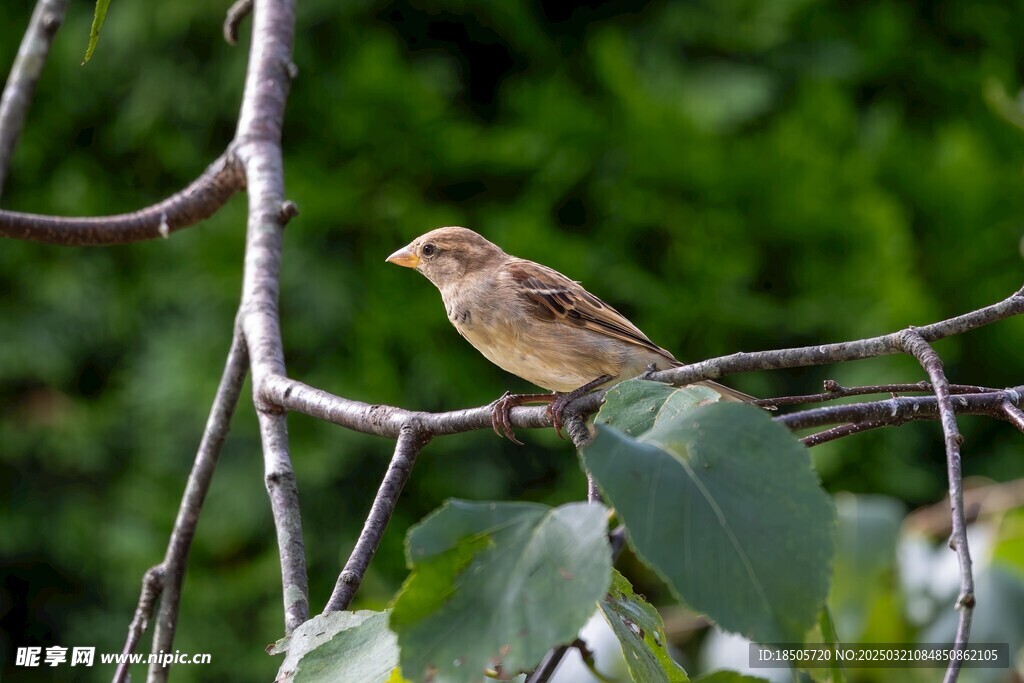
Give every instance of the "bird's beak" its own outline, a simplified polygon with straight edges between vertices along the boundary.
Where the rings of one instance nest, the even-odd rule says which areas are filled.
[[[395,264],[400,266],[414,269],[418,267],[420,261],[419,257],[406,246],[396,251],[387,258],[386,262]]]

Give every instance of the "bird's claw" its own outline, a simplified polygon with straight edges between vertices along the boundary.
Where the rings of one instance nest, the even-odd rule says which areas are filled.
[[[525,445],[517,439],[512,429],[510,419],[510,412],[511,408],[519,404],[515,399],[517,398],[506,391],[503,395],[494,402],[491,407],[491,412],[492,428],[497,436],[506,438],[513,443],[520,446]]]
[[[554,398],[549,406],[547,411],[551,417],[553,426],[559,438],[565,440],[562,432],[562,428],[564,424],[564,412],[568,405],[574,398],[569,394],[557,394]]]
[[[649,380],[654,373],[658,371],[657,365],[652,362],[646,366],[644,372],[639,375],[637,379],[644,380]]]

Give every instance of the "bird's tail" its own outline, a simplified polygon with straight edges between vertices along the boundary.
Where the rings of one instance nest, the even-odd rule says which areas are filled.
[[[698,382],[696,384],[708,387],[720,394],[726,400],[740,402],[750,402],[756,400],[756,397],[747,394],[710,380]]]
[[[710,380],[703,380],[693,384],[707,387],[719,393],[725,400],[739,402],[751,402],[758,399],[754,396],[747,394]],[[686,365],[670,356],[671,360],[670,367],[678,367]]]

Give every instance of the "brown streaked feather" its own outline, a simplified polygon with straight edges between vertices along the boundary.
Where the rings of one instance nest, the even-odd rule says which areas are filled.
[[[655,344],[615,309],[587,291],[578,283],[552,269],[524,259],[512,259],[503,267],[516,285],[520,296],[541,318],[582,327],[615,339],[639,346],[660,355],[673,364],[679,364],[670,353]]]

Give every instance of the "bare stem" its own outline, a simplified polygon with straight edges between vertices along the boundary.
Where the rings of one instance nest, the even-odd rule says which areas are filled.
[[[401,492],[409,478],[417,456],[430,437],[414,423],[408,423],[402,427],[398,437],[394,453],[377,493],[356,544],[337,580],[334,590],[324,609],[324,613],[344,610],[348,608],[378,547],[387,525],[397,505]]]
[[[164,563],[150,567],[144,575],[139,599],[135,613],[129,626],[128,633],[122,653],[126,658],[119,663],[111,683],[123,683],[130,680],[129,671],[130,665],[126,656],[134,652],[154,612],[156,601],[163,591]]]
[[[282,240],[285,223],[294,215],[294,207],[287,204],[284,195],[284,177],[281,142],[284,109],[290,87],[291,57],[295,26],[295,0],[256,0],[253,12],[253,26],[248,68],[234,145],[248,181],[249,206],[241,307],[239,317],[251,359],[255,403],[259,419],[264,454],[266,483],[277,532],[282,572],[285,632],[290,633],[308,617],[308,583],[297,489],[289,451],[285,411],[264,401],[260,389],[267,375],[284,374],[285,368],[278,309]]]
[[[707,379],[714,379],[741,372],[821,365],[901,353],[899,342],[902,331],[855,341],[750,353],[741,352],[651,374],[650,379],[677,385],[684,385]],[[963,333],[1024,312],[1024,290],[1019,290],[1003,301],[947,320],[916,328],[917,333],[927,342]]]
[[[181,592],[188,557],[200,515],[241,391],[248,368],[248,355],[240,333],[236,330],[193,466],[189,476],[163,561],[147,573],[147,578],[159,576],[159,583],[144,581],[143,593],[124,648],[126,654],[133,652],[152,613],[153,601],[144,599],[148,588],[158,585],[155,595],[160,595],[160,607],[154,630],[151,653],[171,652],[179,611]],[[149,681],[166,681],[168,668],[155,665],[150,668]],[[114,681],[125,680],[128,670],[119,668]],[[148,605],[148,611],[140,622],[140,611],[145,601]]]
[[[850,423],[836,426],[801,438],[801,442],[808,447],[812,447],[857,433],[887,426],[898,426],[898,423],[872,422],[865,422],[861,423]]]
[[[35,88],[47,59],[53,39],[63,21],[68,0],[38,0],[22,41],[16,58],[0,100],[0,194],[1,196],[11,159],[26,118]]]
[[[821,407],[780,415],[772,419],[794,430],[799,430],[836,424],[872,422],[887,426],[897,426],[913,419],[935,419],[940,416],[937,397],[904,396],[878,401]],[[1024,385],[1003,390],[977,394],[962,394],[951,397],[952,407],[956,414],[986,415],[1003,418],[1002,405],[1006,402],[1016,405],[1024,404]]]
[[[216,213],[233,194],[245,187],[245,175],[234,154],[229,150],[210,165],[201,176],[183,190],[156,204],[132,213],[100,217],[60,217],[0,210],[0,237],[5,237],[65,246],[100,245],[120,244],[168,237],[170,233],[196,224]]]
[[[289,452],[286,417],[284,413],[259,410],[258,415],[260,425],[265,467],[265,481],[275,525],[282,573],[285,631],[290,633],[307,619],[309,610],[308,584],[298,492]]]
[[[1002,404],[1001,408],[1006,420],[1015,426],[1021,431],[1024,432],[1024,412],[1016,405],[1010,401],[1006,401]]]
[[[832,401],[847,397],[885,393],[895,394],[908,393],[932,393],[934,388],[927,382],[876,385],[852,387],[843,387],[833,380],[825,380],[824,385],[824,392],[813,394],[768,398],[754,400],[753,404],[762,407],[775,407]],[[954,394],[991,392],[999,389],[968,385],[954,385],[950,384],[950,393]]]
[[[960,447],[964,439],[959,431],[946,377],[941,359],[918,329],[911,328],[899,333],[898,344],[901,349],[917,358],[933,383],[945,439],[952,525],[950,545],[957,555],[960,569],[960,591],[956,604],[959,613],[954,646],[959,651],[968,643],[975,600],[974,584],[967,535],[962,483],[962,473]],[[943,683],[954,683],[957,679],[963,661],[955,657],[950,660]]]
[[[223,35],[225,40],[228,44],[233,46],[237,44],[239,28],[242,21],[252,12],[253,6],[253,0],[236,0],[227,11],[226,17],[223,26]]]

